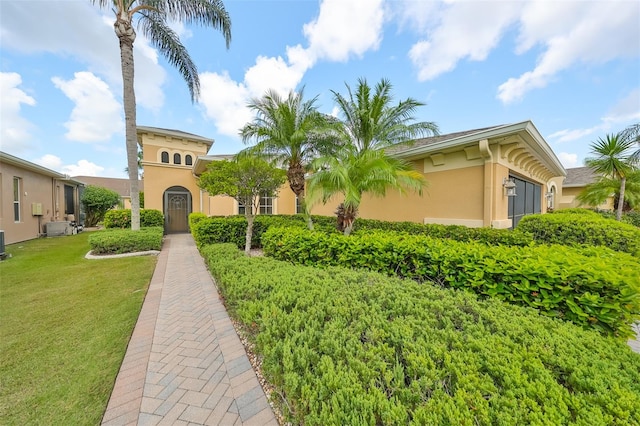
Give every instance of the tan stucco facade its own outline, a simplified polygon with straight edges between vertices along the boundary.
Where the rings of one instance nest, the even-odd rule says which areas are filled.
[[[565,176],[565,171],[552,151],[532,123],[527,122],[460,133],[451,138],[441,137],[434,142],[430,140],[391,154],[408,160],[426,178],[428,185],[421,195],[414,193],[401,194],[395,190],[389,190],[384,198],[377,198],[364,194],[360,208],[359,217],[384,220],[466,225],[473,227],[509,228],[514,223],[508,209],[514,198],[507,196],[504,184],[508,179],[515,179],[536,187],[535,203],[543,214],[550,203],[550,188]],[[162,210],[166,216],[167,200],[164,193],[171,188],[180,187],[190,194],[189,212],[201,212],[208,215],[238,215],[238,205],[232,198],[220,196],[211,197],[197,186],[197,178],[205,169],[209,162],[231,157],[206,154],[214,141],[182,132],[151,128],[140,128],[138,134],[143,153],[145,208]],[[286,183],[273,202],[273,214],[296,214],[296,198]],[[332,216],[341,200],[336,198],[323,205],[315,205],[310,213]],[[193,165],[184,164],[187,155],[191,156]],[[174,155],[180,156],[181,164],[174,164]],[[562,195],[556,190],[557,198]]]
[[[64,175],[5,153],[0,153],[0,230],[4,231],[5,244],[10,244],[36,238],[44,235],[47,222],[62,222],[72,219],[79,220],[79,192],[80,184]]]

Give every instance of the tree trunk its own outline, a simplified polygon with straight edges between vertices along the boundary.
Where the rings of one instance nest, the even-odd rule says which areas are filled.
[[[617,221],[621,221],[623,209],[624,207],[624,199],[626,183],[626,177],[622,176],[620,184],[620,188],[618,204],[616,215],[616,219]]]
[[[134,67],[133,46],[136,36],[129,17],[125,10],[121,15],[117,16],[114,26],[115,32],[119,39],[120,45],[122,75],[123,77],[123,99],[125,119],[125,131],[128,173],[130,182],[131,210],[131,230],[140,230],[140,206],[138,172],[138,149],[136,119],[136,104],[134,86]]]
[[[253,214],[246,214],[247,223],[247,227],[245,241],[245,254],[249,255],[251,249],[252,237],[253,228],[255,215]]]
[[[304,168],[300,162],[297,162],[289,165],[287,172],[287,178],[290,187],[300,202],[300,204],[303,208],[307,224],[309,230],[313,230],[313,222],[309,211],[307,211],[305,197],[305,172]]]

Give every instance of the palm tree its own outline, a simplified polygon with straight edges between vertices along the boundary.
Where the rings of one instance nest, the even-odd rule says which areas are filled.
[[[420,191],[426,183],[424,176],[403,160],[390,157],[384,149],[399,143],[407,143],[416,138],[428,135],[438,134],[438,126],[431,122],[414,122],[414,112],[422,103],[410,98],[392,105],[393,99],[391,95],[392,86],[388,80],[383,79],[372,89],[365,79],[359,79],[355,94],[347,84],[347,97],[332,91],[341,116],[340,125],[336,127],[334,133],[339,142],[339,150],[337,155],[321,157],[313,162],[315,172],[309,180],[308,191],[310,204],[321,201],[326,202],[333,196],[341,194],[345,200],[337,207],[338,226],[347,236],[351,232],[364,193],[371,193],[377,196],[384,196],[387,188],[395,188],[404,191],[408,189]]]
[[[638,165],[640,162],[640,123],[636,123],[629,126],[624,130],[623,130],[621,134],[624,139],[630,140],[638,144],[638,149],[631,154],[629,158],[633,164]]]
[[[603,177],[588,186],[576,197],[581,203],[592,206],[596,206],[604,203],[614,193],[614,208],[617,208],[620,199],[619,192],[620,194],[621,181],[616,179]],[[636,169],[628,173],[626,177],[625,184],[624,201],[623,210],[626,211],[640,207],[640,169]]]
[[[138,230],[140,226],[140,208],[137,157],[136,105],[134,87],[134,65],[133,46],[136,36],[133,17],[137,17],[137,27],[149,40],[182,75],[187,83],[193,103],[199,98],[200,86],[197,68],[178,36],[168,25],[167,21],[175,21],[212,27],[222,32],[228,49],[231,38],[231,25],[229,16],[221,0],[90,0],[102,8],[111,7],[115,15],[114,31],[119,40],[123,81],[123,97],[128,171],[131,188],[131,222],[132,230]]]
[[[625,138],[619,133],[617,134],[608,134],[604,138],[600,138],[590,146],[591,152],[595,157],[585,159],[585,164],[601,175],[605,178],[613,179],[620,182],[618,207],[616,213],[616,220],[621,220],[625,196],[625,191],[626,179],[628,175],[634,168],[629,158],[628,152],[632,147],[635,141],[629,138]]]
[[[278,166],[287,166],[287,179],[292,192],[299,198],[301,206],[305,207],[304,197],[305,177],[312,159],[330,150],[333,146],[332,142],[322,130],[327,126],[330,120],[324,115],[318,112],[315,106],[317,96],[308,101],[304,100],[304,88],[298,93],[291,91],[285,100],[276,91],[270,90],[260,99],[252,99],[248,107],[256,113],[254,121],[244,126],[239,133],[246,144],[255,139],[257,144],[244,150],[244,153],[258,154],[269,159]],[[312,226],[308,216],[310,228]]]

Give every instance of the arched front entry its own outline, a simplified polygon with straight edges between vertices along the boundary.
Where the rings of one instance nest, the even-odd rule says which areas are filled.
[[[165,233],[180,233],[189,231],[188,222],[188,217],[192,210],[192,197],[190,192],[186,188],[179,186],[175,186],[165,190],[163,198],[163,204],[165,220]]]

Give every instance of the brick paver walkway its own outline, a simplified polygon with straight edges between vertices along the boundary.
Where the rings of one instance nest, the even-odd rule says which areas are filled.
[[[190,234],[176,234],[167,236],[160,254],[150,287],[114,387],[102,424],[108,425],[278,425],[275,417],[225,309],[218,297],[217,290]]]

